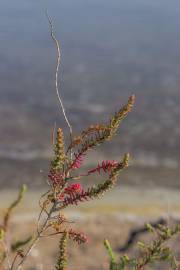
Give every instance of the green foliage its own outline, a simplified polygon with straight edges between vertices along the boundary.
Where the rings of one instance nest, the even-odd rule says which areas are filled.
[[[22,200],[27,189],[26,185],[23,184],[20,189],[17,199],[14,201],[12,203],[8,208],[4,217],[4,225],[3,225],[5,230],[7,229],[9,221],[10,216],[13,210],[19,205]]]
[[[56,142],[54,146],[54,157],[51,163],[52,169],[56,171],[61,170],[63,169],[65,158],[64,142],[64,138],[62,129],[59,128],[57,131],[57,135]]]
[[[108,269],[113,270],[114,270],[116,265],[116,260],[115,255],[108,240],[106,238],[104,241],[104,245],[107,251],[110,258],[110,268]]]
[[[73,149],[78,146],[78,152],[79,154],[83,154],[87,152],[89,150],[105,142],[106,141],[111,140],[114,134],[115,135],[117,131],[117,130],[120,125],[122,121],[132,109],[133,106],[135,101],[135,97],[133,94],[129,99],[126,105],[123,107],[116,113],[110,118],[110,122],[105,125],[101,124],[92,125],[90,126],[79,135],[74,137],[72,140],[71,144],[69,145],[68,150]]]
[[[180,232],[180,225],[177,225],[172,228],[163,225],[159,225],[156,229],[149,224],[147,224],[147,231],[151,232],[154,236],[154,240],[153,240],[148,243],[138,242],[139,251],[139,256],[135,258],[130,258],[126,255],[121,256],[119,260],[116,260],[113,252],[109,242],[106,239],[104,242],[105,247],[108,253],[110,259],[109,270],[144,270],[148,266],[155,263],[159,262],[164,261],[168,262],[172,270],[180,270],[180,265],[177,261],[175,257],[171,248],[167,246],[167,241],[173,238],[173,236],[177,236]]]
[[[26,237],[25,239],[21,240],[19,240],[11,244],[11,250],[14,252],[18,250],[26,245],[31,241],[33,237],[31,236]]]
[[[3,218],[2,224],[0,226],[0,268],[3,269],[3,264],[9,255],[10,251],[15,252],[13,251],[17,251],[18,253],[18,248],[22,246],[24,246],[29,243],[31,237],[29,237],[26,239],[22,241],[19,241],[13,244],[13,243],[9,243],[10,246],[11,246],[11,250],[8,250],[6,242],[8,238],[8,242],[10,242],[9,235],[10,234],[9,227],[10,218],[14,209],[19,205],[24,197],[25,193],[27,189],[26,185],[22,185],[20,189],[17,197],[11,204],[7,209]]]
[[[64,232],[62,236],[61,237],[59,244],[59,254],[56,266],[56,270],[65,270],[67,265],[67,244],[68,232]]]

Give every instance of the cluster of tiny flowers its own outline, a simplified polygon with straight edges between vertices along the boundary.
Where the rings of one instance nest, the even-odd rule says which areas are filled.
[[[71,169],[76,169],[80,168],[82,164],[84,159],[84,155],[82,154],[75,154],[74,153],[75,159],[72,164],[71,167]]]
[[[70,185],[65,188],[63,193],[60,194],[58,198],[61,200],[62,200],[64,199],[66,195],[74,195],[79,193],[83,190],[81,184],[77,183],[73,183],[75,184]]]
[[[84,233],[80,233],[76,232],[71,229],[68,233],[69,233],[69,238],[73,240],[79,244],[86,243],[88,242],[88,238]]]
[[[48,176],[49,180],[51,181],[53,185],[63,185],[64,183],[64,179],[62,174],[60,173],[55,172],[57,171],[51,170],[50,171],[50,172]]]
[[[77,183],[75,183],[65,188],[64,193],[67,194],[78,193],[82,191],[82,187],[81,184]]]
[[[107,161],[103,161],[100,165],[99,163],[97,167],[93,169],[88,171],[88,175],[89,174],[97,172],[100,174],[101,171],[103,170],[105,173],[109,171],[113,168],[116,168],[118,164],[118,162],[113,160],[112,161],[110,160],[105,160]]]

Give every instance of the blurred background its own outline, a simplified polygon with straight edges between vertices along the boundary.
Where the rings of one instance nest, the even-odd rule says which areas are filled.
[[[69,119],[73,127],[74,135],[90,124],[106,122],[112,114],[127,102],[128,97],[132,94],[136,94],[136,103],[135,107],[122,124],[118,134],[113,141],[102,146],[92,152],[85,166],[91,167],[104,159],[120,159],[124,152],[129,152],[131,156],[131,167],[122,173],[118,189],[106,197],[103,201],[82,207],[81,211],[93,214],[94,210],[115,215],[115,220],[120,217],[133,224],[161,215],[179,215],[180,211],[180,119],[180,0],[164,0],[55,0],[51,1],[19,0],[14,1],[6,0],[0,0],[0,167],[1,175],[0,179],[1,195],[5,206],[7,200],[22,183],[28,184],[30,192],[26,205],[30,211],[36,209],[38,195],[41,190],[46,188],[46,177],[50,160],[52,155],[52,132],[55,121],[57,126],[65,128],[68,133],[62,114],[58,106],[54,84],[54,77],[56,58],[56,52],[50,36],[49,27],[45,13],[46,7],[53,19],[57,37],[60,41],[62,54],[60,72],[60,90]],[[88,269],[96,269],[90,260]],[[96,219],[97,224],[105,224],[103,220]],[[112,237],[117,241],[117,235]]]

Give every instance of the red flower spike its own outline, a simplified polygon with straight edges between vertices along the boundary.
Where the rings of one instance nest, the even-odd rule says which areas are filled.
[[[75,183],[75,184],[70,185],[65,188],[63,193],[59,194],[58,198],[59,200],[63,200],[70,197],[74,197],[77,194],[81,193],[82,189],[83,190],[81,185],[79,183]]]
[[[63,206],[72,205],[78,205],[79,201],[80,202],[88,201],[89,197],[88,199],[88,193],[82,189],[80,192],[73,193],[69,193],[64,199],[63,204]]]
[[[64,180],[63,175],[56,172],[52,170],[51,170],[48,176],[48,177],[53,184],[55,185],[60,184],[58,185],[63,185],[64,184]]]
[[[106,160],[108,161],[103,161],[100,165],[99,163],[97,167],[93,169],[88,171],[88,175],[89,174],[97,172],[100,174],[100,173],[103,169],[104,172],[108,172],[113,168],[117,167],[118,164],[119,163],[113,160],[112,161],[110,160]]]
[[[78,243],[79,244],[86,243],[88,242],[88,238],[87,237],[84,233],[80,233],[76,232],[71,229],[68,231],[69,237],[69,238]]]
[[[67,194],[78,193],[82,191],[82,186],[78,183],[74,183],[76,184],[73,184],[65,188],[64,193]]]
[[[57,199],[63,201],[65,196],[63,195],[65,194],[59,194],[58,196],[57,194]]]
[[[83,154],[79,153],[80,154],[74,154],[75,158],[75,159],[72,164],[71,163],[70,169],[76,169],[80,168],[83,162],[84,158],[83,156],[85,156]]]

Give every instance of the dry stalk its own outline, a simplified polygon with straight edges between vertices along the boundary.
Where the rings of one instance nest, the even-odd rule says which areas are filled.
[[[54,30],[54,27],[53,22],[49,15],[47,11],[46,10],[46,15],[49,23],[50,29],[50,31],[51,37],[55,45],[57,53],[57,60],[55,76],[55,85],[57,97],[63,114],[64,118],[69,129],[70,139],[71,143],[72,141],[72,127],[70,123],[66,114],[65,107],[64,107],[62,99],[60,95],[58,84],[58,76],[59,70],[61,59],[61,55],[60,44],[56,37]],[[71,159],[72,157],[72,152],[71,154]]]

